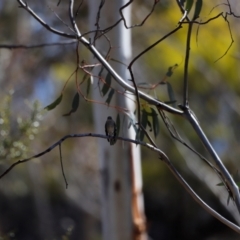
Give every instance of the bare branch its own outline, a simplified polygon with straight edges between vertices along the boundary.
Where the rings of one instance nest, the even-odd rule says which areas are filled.
[[[25,2],[21,0],[17,0],[22,8],[29,12],[39,23],[51,32],[58,35],[68,38],[72,38],[72,39],[76,38],[76,36],[71,34],[68,34],[64,32],[62,32],[56,29],[51,27],[40,18]]]
[[[227,170],[218,155],[213,148],[210,143],[208,139],[204,133],[195,117],[192,112],[189,108],[185,108],[184,111],[186,117],[191,124],[197,134],[205,147],[212,157],[221,174],[224,178],[226,184],[231,191],[231,193],[236,204],[238,210],[240,213],[240,200],[239,189],[237,185],[234,181],[232,177]]]
[[[59,31],[47,25],[32,9],[28,7],[28,5],[21,0],[17,0],[23,8],[27,10],[33,17],[47,29],[50,31],[59,35],[64,36],[68,38],[78,38],[81,43],[91,51],[94,55],[102,64],[117,82],[124,88],[129,91],[133,93],[135,93],[135,88],[126,83],[115,71],[106,60],[92,44],[83,37],[81,36],[66,34]],[[139,97],[140,97],[145,100],[150,104],[160,107],[165,110],[169,112],[171,112],[178,115],[182,115],[183,111],[174,108],[160,101],[155,99],[148,95],[140,91],[139,92]],[[154,44],[147,49],[147,50],[143,52],[132,61],[132,64],[139,57],[163,40],[181,28],[181,24],[179,26]]]
[[[231,38],[231,42],[224,54],[216,60],[214,61],[215,63],[221,59],[225,56],[226,56],[226,55],[232,46],[234,42],[234,41],[231,30],[230,24],[227,18],[228,15],[226,15],[225,18],[224,18],[228,25],[229,33]]]
[[[181,184],[184,188],[199,205],[214,217],[229,227],[235,231],[235,232],[240,233],[240,227],[229,221],[214,210],[203,201],[193,190],[188,184],[182,177],[175,168],[169,160],[168,158],[162,158],[164,159],[159,158],[164,161],[170,170],[176,178]]]
[[[173,30],[167,34],[165,35],[160,39],[153,44],[148,47],[134,58],[130,63],[128,68],[130,69],[136,60],[142,56],[144,54],[149,51],[165,39],[171,35],[176,32],[183,27],[181,25],[180,23],[178,27],[177,27]]]
[[[239,233],[240,233],[240,228],[231,222],[229,221],[219,214],[204,202],[193,190],[187,183],[179,173],[170,161],[166,154],[159,149],[147,143],[142,142],[130,139],[120,137],[116,137],[117,139],[122,140],[127,142],[131,142],[148,148],[153,151],[156,151],[159,155],[160,159],[165,163],[176,178],[181,184],[185,189],[193,198],[197,203],[213,216],[226,225],[235,231]],[[88,134],[75,134],[67,135],[45,150],[29,158],[23,159],[18,161],[13,164],[5,171],[0,175],[0,179],[2,178],[8,173],[16,166],[18,165],[40,157],[51,151],[56,147],[59,146],[62,171],[63,171],[61,147],[62,142],[69,138],[92,137],[104,138],[106,139],[109,137],[104,135],[98,134],[86,133]],[[66,188],[68,184],[67,184],[64,172],[63,173],[63,174],[66,184]]]
[[[69,3],[69,15],[71,22],[72,25],[75,31],[77,36],[80,37],[81,35],[81,34],[77,25],[75,19],[73,11],[74,4],[74,0],[70,0]]]
[[[155,8],[155,7],[160,0],[154,0],[154,2],[151,10],[147,15],[142,21],[140,24],[136,24],[128,27],[125,19],[123,13],[123,9],[130,5],[133,1],[134,0],[131,0],[119,9],[119,12],[121,16],[121,20],[125,21],[124,22],[124,24],[125,28],[129,29],[137,27],[143,26],[146,21],[152,14]]]
[[[165,115],[164,111],[160,110],[159,111],[160,115],[163,121],[171,136],[176,140],[182,144],[186,147],[191,151],[194,153],[202,160],[212,169],[213,169],[222,181],[224,184],[225,182],[225,180],[221,172],[210,162],[201,154],[188,144],[182,139],[180,135],[175,128],[168,117]],[[225,186],[228,192],[229,192],[229,189],[225,183]]]
[[[30,45],[16,44],[0,44],[0,48],[13,49],[27,49],[38,48],[54,46],[68,45],[73,44],[77,42],[77,40],[65,40],[67,41],[62,41],[54,43],[43,43]]]
[[[63,143],[66,139],[71,138],[91,137],[94,137],[107,139],[108,137],[108,136],[100,134],[88,133],[84,133],[86,134],[70,134],[65,136],[51,146],[45,150],[39,153],[28,158],[22,159],[14,163],[0,175],[0,179],[4,177],[7,174],[15,167],[18,165],[29,161],[40,157],[50,152],[55,148]],[[153,150],[154,148],[156,151],[156,148],[149,144],[135,140],[130,139],[116,136],[116,139],[141,145],[149,148]],[[164,157],[166,157],[166,154],[160,150],[158,149],[157,148],[158,153],[162,155]]]

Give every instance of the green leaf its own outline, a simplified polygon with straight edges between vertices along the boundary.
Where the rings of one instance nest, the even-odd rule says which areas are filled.
[[[230,194],[229,193],[227,201],[227,205],[228,205],[231,198]]]
[[[164,101],[164,103],[169,104],[175,104],[176,102],[176,100],[172,101]]]
[[[176,65],[169,67],[167,72],[166,75],[167,77],[171,77],[173,73],[173,71],[174,71],[177,66],[178,68],[178,64],[174,64]]]
[[[132,125],[134,129],[137,134],[138,129],[136,125],[136,119],[134,114],[130,112],[131,113],[127,113],[125,114],[129,117],[130,123],[129,121],[128,130]]]
[[[176,101],[175,99],[175,95],[171,85],[168,81],[166,84],[167,84],[167,89],[169,98],[171,102]]]
[[[119,60],[112,58],[110,58],[111,61],[116,62],[121,64],[125,67],[127,67],[127,65]]]
[[[159,133],[160,128],[159,124],[158,115],[156,111],[152,108],[151,107],[152,115],[152,120],[153,130],[155,138],[156,138]]]
[[[185,10],[189,13],[192,7],[194,1],[192,0],[187,0],[186,6]]]
[[[105,96],[111,86],[111,78],[112,78],[110,73],[108,73],[105,80],[106,83],[104,84],[102,90],[101,90],[103,94],[103,96]]]
[[[202,0],[197,0],[195,6],[195,10],[193,18],[193,20],[197,19],[199,17],[202,7]]]
[[[83,77],[81,82],[83,83],[86,79],[89,79],[89,74],[87,73],[85,73]]]
[[[72,103],[72,112],[74,112],[78,109],[79,105],[79,93],[77,92],[74,97]]]
[[[58,105],[59,105],[62,100],[63,94],[61,94],[54,102],[44,108],[45,109],[47,109],[49,111],[53,109]]]
[[[186,0],[180,0],[180,3],[183,7]]]
[[[152,131],[152,125],[150,121],[148,119],[147,123],[147,127],[148,125],[150,129],[149,130],[151,133]]]
[[[146,130],[148,118],[148,114],[146,110],[144,108],[142,111],[141,123],[144,129],[145,128]]]
[[[74,96],[73,100],[72,101],[72,107],[70,111],[67,113],[62,115],[64,116],[68,116],[72,114],[74,111],[75,113],[79,106],[79,93],[77,92]]]
[[[102,75],[102,73],[104,69],[104,67],[101,67],[101,68],[98,75],[100,78]]]
[[[119,114],[117,114],[116,123],[116,129],[117,127],[116,135],[119,136],[120,128],[120,118]]]
[[[113,90],[112,88],[111,91],[110,91],[106,100],[106,103],[109,105],[113,96],[115,92],[114,88]]]
[[[141,124],[144,129],[146,129],[148,120],[148,112],[147,114],[146,110],[143,109],[142,111],[141,120]],[[136,137],[137,140],[142,141],[143,141],[144,137],[145,134],[143,130],[139,127]]]

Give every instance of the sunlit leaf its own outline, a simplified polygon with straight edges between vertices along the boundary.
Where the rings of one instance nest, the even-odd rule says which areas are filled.
[[[108,73],[105,80],[106,83],[104,84],[101,91],[102,91],[103,96],[105,96],[111,86],[111,78],[112,78],[110,73]]]
[[[72,101],[72,107],[70,111],[67,113],[62,115],[64,116],[68,116],[72,114],[74,111],[75,113],[79,106],[79,93],[77,92],[74,96],[73,100]]]
[[[61,94],[54,102],[44,108],[45,109],[49,110],[48,111],[53,109],[58,105],[59,105],[62,100],[63,94]]]
[[[115,92],[114,88],[113,90],[112,88],[111,91],[110,91],[106,100],[106,103],[109,105],[113,96]]]
[[[194,1],[192,0],[187,0],[186,5],[186,6],[185,10],[189,13],[192,7]]]

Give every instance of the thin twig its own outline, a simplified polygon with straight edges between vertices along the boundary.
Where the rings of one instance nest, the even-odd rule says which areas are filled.
[[[188,107],[188,75],[189,77],[188,71],[188,67],[190,54],[190,50],[191,38],[193,24],[191,21],[188,26],[187,38],[186,45],[185,61],[184,66],[184,81],[183,88],[183,107],[186,108]]]
[[[70,134],[65,136],[45,150],[39,153],[28,158],[22,159],[17,161],[11,165],[1,174],[0,175],[0,179],[2,178],[9,173],[12,169],[18,165],[29,161],[40,157],[50,152],[55,148],[61,144],[67,139],[72,138],[90,137],[94,137],[106,139],[108,138],[108,136],[100,134],[88,133],[84,133],[86,134]],[[142,142],[135,140],[130,139],[116,136],[116,139],[141,145],[149,148],[151,149],[155,148],[152,145]],[[164,156],[166,156],[161,150],[157,150]]]
[[[129,68],[131,68],[135,61],[139,58],[144,54],[153,48],[161,42],[170,36],[174,33],[178,31],[178,30],[182,28],[181,24],[179,24],[178,27],[177,27],[173,30],[169,32],[169,33],[165,35],[160,39],[148,47],[143,51],[140,53],[135,57],[133,59],[130,63],[129,66]]]
[[[86,48],[90,49],[89,50],[108,71],[111,75],[116,81],[118,83],[126,90],[131,91],[129,92],[135,93],[135,88],[131,86],[124,80],[120,77],[106,60],[93,45],[82,36],[78,37],[78,39]],[[173,113],[177,115],[183,116],[183,111],[172,107],[140,91],[138,93],[140,98],[141,98],[146,101],[150,104],[157,106],[169,112]],[[23,8],[29,12],[35,19],[47,29],[52,32],[65,37],[74,39],[78,36],[63,33],[47,25],[30,7],[25,3],[21,0],[17,0]],[[182,27],[179,26],[154,44],[149,48],[134,59],[134,61],[139,57],[145,52],[156,45],[168,36],[177,31],[177,30]]]
[[[17,0],[22,8],[29,12],[33,17],[34,18],[43,26],[48,30],[53,33],[67,38],[71,38],[73,39],[77,37],[74,35],[63,32],[60,31],[52,27],[51,27],[40,18],[27,4],[28,3],[26,3],[21,0]]]
[[[210,214],[229,227],[235,231],[239,233],[240,233],[240,228],[231,222],[229,221],[219,214],[204,202],[193,190],[187,183],[179,173],[170,161],[166,154],[158,148],[155,147],[147,143],[142,142],[126,138],[118,137],[116,137],[117,139],[129,142],[135,143],[148,148],[153,151],[157,152],[161,160],[166,164],[173,174],[184,188],[190,194],[194,200]],[[69,138],[90,137],[107,138],[109,137],[101,134],[96,134],[88,133],[86,134],[75,134],[67,135],[62,138],[54,144],[45,150],[29,158],[23,159],[18,161],[13,164],[4,172],[0,175],[0,179],[2,178],[8,173],[16,166],[22,163],[38,158],[51,151],[56,147],[59,146],[60,150],[61,152],[61,150],[60,146],[62,142]],[[62,168],[63,170],[63,166],[62,164]],[[61,158],[61,153],[60,156]]]
[[[68,41],[63,41],[52,43],[43,43],[30,45],[18,44],[0,44],[0,48],[13,49],[28,49],[39,48],[53,46],[57,46],[68,45],[76,43],[77,40],[66,40]]]
[[[60,161],[61,167],[63,178],[64,176],[64,180],[66,185],[66,190],[68,187],[68,185],[67,180],[65,176],[63,164],[62,158],[61,143],[59,145]]]
[[[224,54],[216,60],[213,62],[215,63],[221,59],[225,56],[226,56],[226,55],[232,46],[234,42],[234,41],[231,30],[230,24],[227,18],[228,15],[226,15],[225,18],[224,18],[228,25],[228,29],[230,34],[231,40],[231,42]]]
[[[231,190],[231,195],[233,196],[233,200],[235,201],[237,208],[240,214],[240,200],[239,189],[237,185],[234,181],[232,177],[222,162],[218,155],[213,148],[205,134],[201,128],[196,118],[192,112],[189,108],[185,108],[184,110],[185,114],[186,117],[191,124],[198,136],[209,153],[212,157],[222,176],[224,176],[224,181],[229,189]]]
[[[163,121],[171,136],[176,140],[182,144],[195,154],[208,165],[211,169],[215,171],[224,184],[228,192],[229,192],[229,187],[225,184],[225,180],[221,172],[210,162],[201,154],[188,144],[182,139],[180,135],[175,128],[168,117],[165,114],[162,110],[158,110],[161,117]]]
[[[184,188],[198,204],[210,214],[221,222],[226,225],[230,228],[234,230],[235,232],[240,233],[240,227],[231,222],[218,213],[204,202],[193,190],[183,178],[172,164],[169,160],[168,158],[161,158],[166,164],[175,177],[181,184]]]
[[[133,1],[134,0],[131,0],[128,2],[123,6],[119,9],[119,12],[121,16],[121,20],[125,21],[124,22],[124,24],[125,28],[129,29],[137,27],[139,27],[143,26],[146,21],[152,14],[157,4],[157,2],[158,4],[160,0],[154,0],[154,2],[152,8],[145,18],[144,18],[140,24],[136,24],[131,26],[127,26],[127,24],[123,14],[123,9],[130,5]]]

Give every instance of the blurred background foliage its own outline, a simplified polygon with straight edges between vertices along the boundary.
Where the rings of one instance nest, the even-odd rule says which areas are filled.
[[[0,181],[0,239],[101,239],[101,232],[99,220],[100,215],[98,154],[95,138],[87,139],[69,139],[62,146],[64,168],[69,185],[66,190],[60,167],[59,153],[57,149],[38,159],[19,165]],[[0,49],[0,81],[1,85],[0,120],[0,167],[1,173],[16,160],[39,153],[67,134],[94,132],[91,103],[81,100],[77,112],[68,117],[61,116],[70,110],[72,101],[76,91],[74,79],[70,80],[65,89],[61,104],[54,111],[47,112],[42,109],[59,96],[65,83],[76,67],[76,53],[74,44],[28,49]],[[226,52],[232,41],[227,22],[222,17],[203,25],[193,27],[189,72],[189,97],[190,104],[206,134],[231,173],[235,174],[238,169],[239,143],[239,99],[239,41],[240,37],[238,29],[239,19],[229,16],[228,18],[234,42],[225,56],[219,59]],[[196,204],[173,177],[166,167],[160,162],[155,153],[142,149],[142,165],[145,206],[149,236],[153,239],[237,239],[238,235],[214,219]],[[182,29],[169,37],[138,59],[134,66],[134,74],[139,83],[155,84],[164,78],[170,66],[179,65],[167,81],[171,84],[178,104],[182,102],[184,61],[187,29],[187,25],[183,25]],[[219,183],[218,178],[212,179],[213,171],[199,176],[201,161],[171,138],[159,116],[160,132],[156,140],[157,144],[166,153],[193,188],[208,204],[231,220],[235,221],[227,210],[227,193],[225,193],[225,202],[221,203],[209,185]],[[19,44],[30,45],[48,42],[57,42],[65,40],[42,28],[27,12],[19,8],[16,1],[3,0],[0,4],[0,44]],[[134,28],[132,34],[133,57],[176,27],[182,16],[175,1],[160,1],[154,12],[142,27]],[[68,1],[62,1],[57,8],[57,1],[39,1],[29,0],[28,4],[51,26],[69,32]],[[174,126],[184,139],[205,156],[209,157],[191,127],[185,120],[167,114]],[[200,18],[203,22],[221,12],[229,10],[221,1],[204,1]],[[133,2],[132,11],[132,23],[140,23],[152,8],[152,1],[138,1]],[[82,32],[89,31],[86,24],[89,11],[86,0],[82,5],[77,22]],[[159,85],[156,89],[145,91],[164,101],[169,101],[166,85]],[[85,48],[79,45],[80,59],[88,62],[89,54]],[[240,15],[240,2],[230,1],[234,14]],[[58,14],[64,23],[57,18],[54,12]]]

